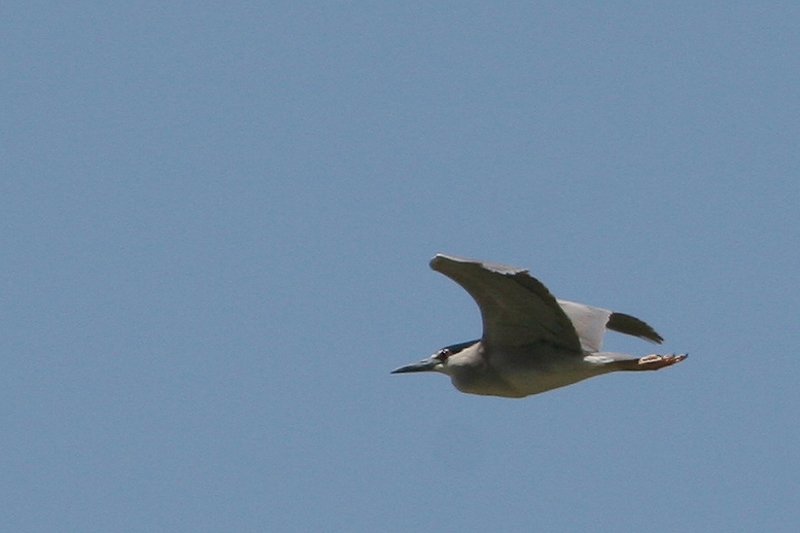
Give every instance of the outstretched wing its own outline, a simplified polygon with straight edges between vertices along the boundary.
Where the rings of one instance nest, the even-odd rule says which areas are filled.
[[[655,342],[660,344],[664,339],[650,326],[641,320],[629,315],[574,302],[563,300],[556,300],[572,323],[580,340],[581,345],[584,351],[595,352],[600,351],[605,331],[609,329]]]
[[[545,286],[530,275],[527,270],[499,264],[483,262],[438,254],[430,262],[431,268],[449,277],[463,287],[477,303],[481,312],[483,324],[483,341],[492,346],[518,346],[540,342],[547,342],[569,350],[580,352],[582,347],[574,326],[565,312]]]

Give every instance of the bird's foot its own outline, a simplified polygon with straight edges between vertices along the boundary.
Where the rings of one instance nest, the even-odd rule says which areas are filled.
[[[682,361],[688,357],[688,354],[671,354],[665,355],[651,354],[638,359],[638,370],[657,370],[664,367],[673,365]]]

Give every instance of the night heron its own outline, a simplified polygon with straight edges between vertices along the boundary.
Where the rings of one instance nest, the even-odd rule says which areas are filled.
[[[456,388],[465,393],[519,398],[564,386],[595,376],[615,371],[655,370],[678,363],[686,358],[687,354],[651,355],[640,357],[620,353],[600,351],[604,332],[608,329],[660,343],[664,340],[648,324],[632,316],[565,300],[556,299],[541,282],[531,276],[526,269],[438,254],[430,262],[431,268],[447,276],[462,286],[475,300],[480,308],[483,324],[483,335],[481,339],[448,346],[424,360],[398,368],[391,373],[434,371],[447,374]]]

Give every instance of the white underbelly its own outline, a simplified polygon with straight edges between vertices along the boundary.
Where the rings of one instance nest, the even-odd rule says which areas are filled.
[[[583,380],[603,373],[598,369],[590,368],[580,369],[572,367],[552,371],[530,370],[520,372],[516,372],[511,375],[500,375],[506,381],[513,390],[517,391],[523,396],[532,395],[573,384]]]

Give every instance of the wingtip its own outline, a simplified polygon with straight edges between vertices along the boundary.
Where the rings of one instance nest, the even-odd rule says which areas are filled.
[[[430,267],[434,270],[446,274],[446,270],[450,270],[447,266],[462,265],[471,265],[493,272],[506,275],[518,275],[516,274],[530,275],[529,270],[524,268],[517,267],[500,263],[491,262],[440,253],[437,253],[429,263]]]
[[[441,266],[447,263],[469,263],[475,261],[464,258],[441,253],[437,253],[430,261],[429,264],[432,269],[439,271]]]
[[[606,328],[625,334],[631,335],[660,345],[664,340],[662,336],[657,333],[649,324],[633,316],[617,312],[612,312],[606,324]]]
[[[446,257],[444,254],[438,253],[434,255],[434,256],[429,262],[429,264],[432,268],[438,263]]]

